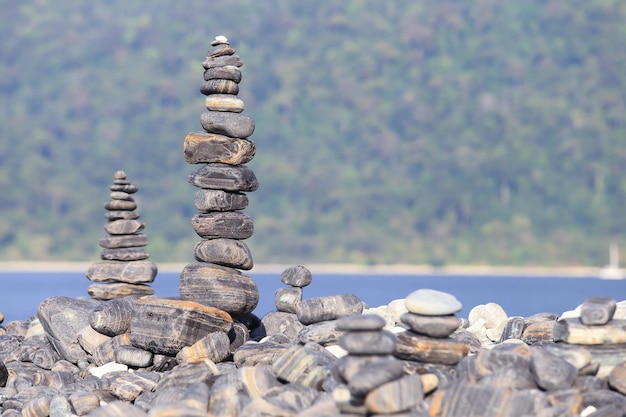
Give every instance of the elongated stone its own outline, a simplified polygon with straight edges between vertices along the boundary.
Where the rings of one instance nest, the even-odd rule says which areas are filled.
[[[208,263],[192,263],[186,265],[181,273],[179,290],[181,298],[217,308],[233,314],[243,314],[252,312],[257,307],[259,296],[258,289],[255,282],[248,276],[235,269]]]
[[[233,360],[237,367],[264,365],[270,365],[280,356],[289,349],[290,345],[288,344],[261,343],[249,341],[238,348],[233,355]]]
[[[51,400],[49,408],[50,410],[50,416],[57,417],[72,417],[73,413],[72,410],[71,405],[66,397],[62,395],[55,395]]]
[[[252,398],[256,398],[264,396],[272,389],[282,387],[284,386],[275,376],[270,365],[259,365],[257,366],[246,366],[239,368],[236,372],[236,376],[241,385],[241,389]]]
[[[80,330],[89,326],[88,319],[90,314],[99,304],[99,302],[91,299],[77,299],[60,296],[55,296],[44,300],[38,307],[38,317],[46,333],[47,338],[58,353],[65,359],[73,363],[87,359],[87,355],[78,342],[77,335]]]
[[[153,360],[153,353],[149,351],[132,346],[127,346],[124,345],[113,348],[113,355],[115,362],[135,368],[144,368],[150,366]]]
[[[412,330],[417,333],[432,337],[446,337],[453,333],[461,324],[461,320],[455,315],[430,316],[411,313],[405,313],[400,317],[401,321],[405,324]]]
[[[462,305],[452,294],[430,289],[419,289],[408,295],[405,300],[405,305],[408,311],[412,313],[426,315],[448,315],[456,313],[462,309]]]
[[[424,362],[436,364],[451,365],[457,364],[468,352],[468,346],[450,339],[438,338],[432,338],[407,331],[396,334],[397,343],[394,355],[399,358],[414,361]]]
[[[566,361],[550,353],[546,349],[535,348],[532,353],[530,366],[530,370],[534,377],[538,386],[545,390],[553,390],[563,388],[571,387],[576,379],[577,371],[573,365]]]
[[[275,360],[272,365],[272,370],[278,379],[289,382],[302,384],[319,390],[324,380],[330,376],[331,370],[331,365],[325,357],[309,350],[302,346],[294,345]]]
[[[510,317],[507,321],[502,333],[499,341],[500,343],[506,340],[513,339],[521,339],[523,334],[524,329],[526,325],[525,321],[523,317],[515,316],[517,317]]]
[[[219,163],[207,164],[188,176],[188,182],[197,187],[208,189],[215,189],[234,192],[251,192],[256,190],[259,186],[258,181],[252,170],[245,165],[231,165]]]
[[[24,405],[22,412],[22,417],[46,417],[50,415],[50,403],[53,397],[47,396],[40,396],[27,401]]]
[[[609,374],[608,379],[608,383],[612,389],[616,391],[621,393],[622,395],[626,395],[626,362],[615,366]]]
[[[96,350],[97,346],[109,340],[111,337],[100,333],[93,329],[90,325],[87,325],[78,331],[76,336],[79,343],[82,348],[91,355]]]
[[[132,296],[145,296],[154,294],[154,289],[148,285],[140,284],[119,283],[99,283],[90,285],[87,291],[94,299],[101,300],[111,300],[117,298]]]
[[[302,288],[296,287],[280,287],[275,293],[275,304],[278,311],[286,312],[295,314],[297,304],[302,300],[302,296],[303,292]]]
[[[558,320],[554,326],[554,339],[562,341],[572,344],[592,345],[611,344],[619,344],[626,343],[626,320],[622,319],[615,319],[602,326],[582,324],[579,319],[574,318]]]
[[[109,211],[126,211],[131,212],[137,208],[137,204],[135,201],[123,200],[112,200],[104,203],[104,208]]]
[[[548,320],[550,321],[540,321],[529,324],[524,330],[522,336],[522,341],[530,345],[550,343],[555,341],[554,329],[557,321]]]
[[[195,193],[194,204],[195,208],[200,211],[232,211],[245,209],[248,205],[248,198],[245,193],[235,192],[233,193],[221,190],[200,189]]]
[[[91,417],[147,417],[147,413],[132,404],[131,403],[119,400],[117,400],[106,404],[92,411],[89,415]]]
[[[396,338],[394,334],[386,330],[374,331],[367,331],[353,331],[347,332],[340,336],[339,341],[339,345],[351,354],[360,355],[386,355],[391,354],[395,351],[396,345]]]
[[[68,399],[73,409],[77,415],[81,416],[89,414],[92,411],[100,407],[100,400],[99,396],[95,393],[87,392],[75,392],[70,395]]]
[[[235,96],[227,94],[213,94],[206,97],[205,102],[205,107],[210,111],[224,111],[231,112],[240,113],[244,110],[245,106],[244,102],[239,98]]]
[[[105,260],[122,261],[138,261],[147,259],[149,256],[147,249],[140,247],[136,248],[123,248],[107,249],[103,249],[101,253],[101,259]]]
[[[234,48],[231,47],[229,43],[225,43],[213,44],[216,42],[213,42],[211,48],[207,53],[206,58],[212,58],[225,55],[232,55],[236,52]]]
[[[583,302],[580,313],[580,320],[582,324],[589,325],[606,325],[613,317],[616,310],[616,300],[606,297],[590,297]]]
[[[308,286],[312,281],[312,275],[309,269],[302,265],[298,265],[289,267],[282,271],[280,278],[281,282],[288,285],[302,288]]]
[[[129,332],[130,327],[131,318],[135,297],[123,297],[103,303],[90,313],[89,320],[91,327],[100,333],[110,336],[114,336]]]
[[[233,165],[239,165],[244,164],[252,160],[255,155],[256,149],[256,145],[253,141],[246,139],[228,137],[223,135],[200,132],[190,132],[186,137],[184,141],[183,150],[185,161],[190,164],[207,163],[221,163]]]
[[[119,248],[136,247],[142,247],[148,245],[148,240],[146,235],[139,233],[135,234],[127,235],[107,236],[100,238],[98,242],[101,247],[109,249]]]
[[[206,70],[203,75],[205,81],[212,79],[228,79],[239,83],[242,78],[241,70],[236,66],[230,66],[226,65],[228,66],[214,67]]]
[[[115,200],[121,200],[134,201],[134,199],[131,194],[121,191],[113,191],[110,193],[110,197]]]
[[[219,370],[214,363],[208,360],[196,362],[179,364],[171,370],[164,373],[156,386],[155,391],[161,391],[173,387],[187,387],[198,382],[207,383],[215,379],[215,376],[220,374]]]
[[[297,335],[297,341],[302,344],[313,342],[321,345],[336,344],[341,336],[344,332],[338,329],[336,320],[325,321],[311,324],[302,328]]]
[[[403,362],[391,357],[389,358],[382,358],[365,365],[354,374],[348,382],[348,387],[352,395],[359,397],[363,397],[372,390],[382,385],[400,378],[404,375],[404,366]],[[418,395],[417,391],[414,395]],[[421,383],[419,387],[421,390]]]
[[[120,335],[114,336],[108,340],[97,346],[95,350],[92,354],[94,361],[97,366],[101,366],[107,363],[115,361],[115,348],[122,346],[131,346],[130,333],[125,333]]]
[[[234,239],[218,238],[215,239],[203,240],[197,243],[194,249],[194,256],[197,261],[212,263],[229,267],[246,270],[250,270],[253,266],[253,261],[252,256],[248,247],[243,241]]]
[[[240,67],[244,65],[241,59],[238,55],[222,55],[224,56],[213,57],[209,57],[204,60],[202,64],[205,69],[209,69],[217,67],[231,66]]]
[[[106,232],[112,235],[121,235],[132,234],[140,231],[144,229],[145,223],[141,222],[137,220],[113,220],[115,221],[110,221],[105,224],[104,228]]]
[[[207,359],[215,363],[220,362],[225,359],[230,355],[230,341],[226,333],[222,331],[214,331],[203,337],[192,345],[181,349],[177,354],[176,358],[179,363],[188,363],[202,361]]]
[[[356,295],[350,294],[343,294],[341,295],[322,296],[303,300],[296,306],[296,314],[299,320],[304,324],[309,324],[327,320],[333,320],[345,316],[356,314],[361,314],[363,310],[363,303]]]
[[[529,369],[532,351],[526,344],[519,342],[517,343],[505,343],[494,346],[492,349],[482,349],[476,356],[478,366],[491,371],[495,371],[504,368],[512,368]]]
[[[384,318],[375,314],[357,314],[355,315],[345,316],[338,319],[336,323],[338,330],[347,331],[365,331],[369,330],[371,331],[382,330],[386,323]]]
[[[232,326],[232,319],[228,313],[217,308],[210,307],[191,301],[162,299],[145,297],[137,300],[131,318],[131,328],[130,335],[131,343],[135,346],[156,353],[175,355],[183,347],[192,345],[208,333],[219,330],[227,333]]]
[[[209,133],[214,133],[236,138],[246,138],[252,135],[255,129],[255,123],[253,118],[247,115],[240,113],[223,112],[213,111],[206,111],[201,114],[200,122],[203,128]]]
[[[365,402],[366,407],[369,412],[377,414],[389,413],[390,414],[408,410],[418,404],[423,398],[423,394],[420,376],[415,374],[404,376],[375,388],[366,395]]]
[[[138,213],[134,211],[113,210],[115,211],[107,211],[105,214],[105,218],[110,221],[113,221],[121,219],[128,220],[132,220],[137,219],[140,217]]]
[[[295,314],[286,312],[270,312],[261,319],[261,322],[267,336],[278,334],[284,334],[290,341],[294,342],[298,341],[299,333],[305,329],[305,326],[300,322]]]

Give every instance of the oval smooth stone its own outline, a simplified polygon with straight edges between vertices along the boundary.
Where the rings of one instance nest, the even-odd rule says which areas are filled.
[[[123,200],[112,200],[104,204],[104,208],[109,211],[134,211],[137,207],[137,203],[133,201]]]
[[[394,358],[381,358],[380,360],[376,360],[364,366],[356,372],[348,382],[348,388],[353,396],[362,397],[372,390],[382,385],[397,379],[404,375],[404,363]]]
[[[370,331],[352,331],[344,333],[339,339],[339,345],[351,354],[360,355],[385,355],[393,353],[396,347],[396,338],[394,334],[386,330]]]
[[[343,333],[343,332],[337,329],[336,322],[335,320],[330,320],[317,323],[314,323],[304,327],[297,335],[297,339],[300,344],[305,344],[311,342],[317,343],[323,346],[330,344],[335,344]]]
[[[626,319],[614,319],[602,326],[582,324],[578,318],[570,318],[568,319],[560,319],[555,323],[553,331],[555,340],[572,344],[591,345],[614,344],[621,344],[626,343]]]
[[[144,297],[136,300],[131,320],[130,340],[134,346],[156,353],[175,355],[183,347],[192,345],[208,333],[219,330],[227,333],[232,326],[232,318],[228,313],[217,308],[210,307],[191,301],[162,299],[156,298]]]
[[[446,365],[456,365],[468,352],[468,347],[466,344],[457,342],[452,339],[442,338],[431,338],[427,336],[419,335],[410,331],[406,331],[396,334],[397,341],[396,350],[394,354],[397,358],[413,361],[423,362]]]
[[[603,325],[608,323],[613,317],[615,313],[617,304],[615,299],[613,299],[606,297],[590,297],[583,302],[580,313],[580,320],[582,324],[589,325]]]
[[[577,376],[577,370],[575,366],[563,359],[541,348],[533,348],[530,365],[530,370],[533,375],[538,386],[545,390],[554,390],[562,388],[568,388],[572,386]]]
[[[226,55],[232,55],[235,53],[235,49],[231,47],[229,43],[218,43],[212,42],[212,45],[210,49],[207,53],[206,58],[211,58]]]
[[[412,313],[404,313],[400,318],[402,323],[406,324],[410,329],[417,333],[432,337],[446,337],[453,333],[461,324],[461,320],[456,315],[434,316],[429,316]]]
[[[104,228],[106,232],[112,235],[120,235],[133,234],[140,231],[144,229],[145,223],[141,222],[137,220],[113,220],[115,221],[110,221],[105,224]]]
[[[203,75],[205,81],[212,79],[228,79],[239,83],[242,78],[241,70],[236,66],[232,66],[213,67],[205,71]]]
[[[106,219],[111,221],[123,219],[126,220],[132,220],[137,219],[140,217],[138,213],[134,211],[131,211],[114,210],[112,211],[108,211],[104,214]]]
[[[252,312],[258,304],[259,294],[256,283],[250,277],[235,269],[209,263],[198,262],[185,265],[181,273],[179,289],[181,298],[221,309],[232,314],[243,314]]]
[[[132,346],[119,346],[113,349],[115,362],[136,368],[144,368],[149,366],[152,364],[153,356],[152,352]]]
[[[608,376],[608,383],[612,389],[622,394],[622,395],[626,395],[626,363],[621,363],[623,364],[616,365],[611,371]]]
[[[243,241],[234,239],[216,238],[217,239],[204,240],[197,243],[194,249],[194,255],[195,259],[201,262],[206,262],[246,270],[250,270],[253,266],[252,256],[248,247]]]
[[[337,318],[354,314],[361,314],[363,310],[363,303],[356,295],[350,294],[345,294],[341,295],[336,295],[316,297],[303,300],[296,306],[296,313],[298,320],[304,324],[309,324],[329,320],[333,320]]]
[[[153,282],[158,272],[156,264],[150,261],[122,262],[120,261],[101,261],[91,264],[86,273],[86,277],[93,282],[104,282],[113,281],[124,282],[133,284]]]
[[[201,168],[188,176],[188,182],[197,187],[202,188],[238,192],[248,192],[255,191],[259,186],[258,180],[251,169],[244,165],[231,165],[219,163],[211,163],[205,165]]]
[[[289,340],[294,342],[298,340],[299,333],[305,328],[301,322],[300,322],[295,314],[286,312],[270,312],[264,316],[261,320],[262,325],[265,330],[265,335],[269,336],[277,334],[285,335]]]
[[[203,61],[202,65],[206,70],[217,67],[229,66],[233,66],[240,67],[244,65],[241,59],[238,55],[223,55],[216,57],[208,57]]]
[[[194,205],[197,210],[206,212],[207,211],[232,211],[245,209],[248,205],[248,198],[245,193],[236,192],[232,193],[221,190],[201,189],[196,192],[194,199]]]
[[[203,361],[207,359],[215,363],[220,362],[225,359],[230,355],[230,341],[227,334],[222,331],[214,331],[205,336],[192,345],[181,349],[176,356],[177,361],[180,363],[187,363]]]
[[[288,285],[296,287],[305,287],[309,285],[312,281],[312,275],[310,271],[305,267],[301,265],[293,266],[287,268],[281,273],[280,278],[281,282]]]
[[[382,330],[386,323],[384,318],[376,314],[358,314],[356,315],[345,316],[337,319],[337,326],[338,330],[348,331],[371,330]]]
[[[122,261],[140,261],[149,258],[149,254],[146,248],[139,247],[134,248],[125,248],[107,249],[103,249],[101,253],[101,259],[105,260]]]
[[[197,213],[191,220],[194,231],[201,237],[207,239],[223,238],[243,240],[253,236],[253,221],[251,217],[244,213],[240,212],[210,212],[208,213]]]
[[[183,148],[184,157],[186,162],[190,164],[207,163],[223,163],[233,165],[239,165],[244,164],[252,160],[256,152],[256,144],[252,140],[231,137],[203,132],[190,132],[185,138]]]
[[[240,113],[244,110],[245,106],[243,100],[235,96],[226,94],[213,94],[206,97],[205,102],[205,106],[207,110],[214,111],[226,111],[231,112]]]
[[[239,87],[238,84],[231,80],[223,79],[211,79],[206,81],[202,84],[200,88],[200,92],[205,95],[217,94],[232,95],[237,95],[239,91]]]
[[[456,313],[462,309],[462,304],[452,295],[448,293],[430,289],[421,289],[413,292],[406,297],[405,301],[405,305],[408,311],[412,313],[426,315],[448,315]]]
[[[214,133],[236,138],[246,138],[252,135],[255,129],[255,123],[253,118],[245,114],[239,113],[212,111],[206,111],[201,114],[200,121],[203,128],[209,133]]]

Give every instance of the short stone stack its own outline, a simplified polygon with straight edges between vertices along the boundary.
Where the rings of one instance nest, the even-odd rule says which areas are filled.
[[[244,241],[253,235],[253,220],[241,211],[248,206],[248,199],[245,193],[255,191],[259,185],[254,173],[245,164],[255,156],[256,144],[247,138],[252,135],[255,125],[252,117],[242,114],[244,103],[238,96],[242,62],[225,37],[219,35],[213,42],[204,62],[204,82],[200,90],[206,97],[205,103],[207,110],[201,116],[201,124],[205,131],[188,133],[184,142],[184,156],[187,163],[204,165],[188,177],[189,182],[200,189],[196,192],[194,205],[199,212],[192,219],[192,226],[202,240],[195,245],[194,256],[197,262],[186,265],[180,275],[180,295],[182,299],[220,309],[234,315],[244,315],[252,312],[257,306],[259,294],[256,282],[239,270],[250,270],[253,265],[252,255]]]
[[[111,200],[105,204],[107,222],[104,227],[107,235],[99,240],[99,244],[103,249],[101,253],[102,260],[91,265],[86,273],[87,278],[95,283],[89,286],[88,292],[94,299],[107,300],[133,295],[140,296],[154,294],[153,288],[146,284],[154,281],[157,274],[157,268],[156,264],[148,260],[149,254],[146,248],[148,240],[145,234],[141,233],[145,226],[143,222],[139,221],[139,215],[136,211],[137,205],[132,195],[138,191],[138,187],[128,180],[124,171],[117,171],[114,176],[114,181],[110,187],[111,193]]]

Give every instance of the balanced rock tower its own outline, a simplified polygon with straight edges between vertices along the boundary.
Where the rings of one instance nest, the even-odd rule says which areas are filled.
[[[153,281],[157,274],[157,267],[155,263],[148,261],[149,253],[145,247],[148,243],[147,237],[141,232],[146,224],[138,220],[139,215],[136,211],[137,204],[132,196],[139,189],[127,179],[124,171],[117,171],[114,176],[114,181],[110,187],[111,193],[111,200],[104,204],[107,221],[104,228],[108,235],[99,239],[99,244],[103,249],[101,253],[102,261],[96,262],[90,266],[86,273],[87,278],[95,283],[89,286],[88,292],[94,299],[108,300],[133,295],[141,296],[154,294],[153,288],[147,284]]]
[[[253,265],[252,256],[244,240],[253,235],[253,220],[241,211],[248,206],[248,199],[245,193],[255,191],[259,185],[254,173],[245,164],[255,156],[256,144],[247,138],[252,135],[255,125],[252,117],[242,114],[244,103],[238,96],[242,62],[225,37],[219,35],[213,42],[204,62],[204,81],[200,90],[206,97],[205,103],[207,111],[202,113],[200,121],[205,132],[189,132],[184,141],[184,156],[187,163],[204,165],[188,176],[188,181],[197,188],[194,201],[195,208],[199,211],[192,219],[192,226],[201,240],[196,245],[194,251],[195,262],[185,266],[180,277],[180,298],[220,309],[234,315],[251,313],[257,307],[259,295],[256,282],[239,270],[250,270]]]

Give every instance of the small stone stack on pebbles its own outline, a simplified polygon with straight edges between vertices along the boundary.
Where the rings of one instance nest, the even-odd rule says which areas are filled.
[[[339,345],[348,353],[334,362],[333,373],[340,384],[332,390],[332,396],[338,409],[344,414],[357,415],[387,415],[406,411],[414,407],[423,400],[424,391],[431,391],[436,385],[436,376],[430,375],[421,377],[417,374],[405,375],[403,362],[392,356],[396,348],[396,337],[392,332],[383,329],[386,320],[377,314],[362,314],[338,318],[336,328],[344,333],[339,338]],[[423,388],[422,377],[427,387]]]
[[[124,171],[116,171],[113,183],[110,187],[111,193],[111,200],[105,204],[107,222],[104,228],[108,235],[99,240],[99,244],[103,249],[101,253],[102,260],[91,265],[86,273],[87,278],[95,283],[89,286],[88,292],[94,299],[108,300],[133,295],[153,295],[155,290],[146,283],[153,282],[157,274],[157,267],[155,263],[148,261],[149,253],[145,247],[148,243],[146,235],[140,232],[144,229],[145,224],[138,220],[140,215],[136,212],[137,204],[132,196],[139,189],[127,179]]]
[[[401,322],[409,329],[396,335],[398,340],[395,354],[397,358],[413,361],[445,365],[456,365],[468,352],[467,344],[450,337],[461,325],[461,320],[454,314],[462,309],[462,305],[453,295],[435,290],[427,289],[420,289],[409,294],[405,300],[405,305],[408,311],[401,316]]]
[[[203,239],[195,245],[194,256],[197,262],[186,265],[180,275],[180,295],[182,299],[221,309],[233,315],[244,315],[252,312],[257,306],[259,294],[256,283],[240,270],[250,270],[253,265],[252,256],[244,240],[253,235],[253,220],[241,211],[248,206],[248,199],[245,193],[255,191],[259,185],[254,173],[245,164],[254,158],[257,145],[247,138],[252,135],[255,125],[252,117],[242,114],[244,103],[238,96],[242,62],[224,36],[218,36],[213,42],[204,62],[204,81],[200,92],[206,96],[206,111],[202,113],[200,122],[205,132],[192,132],[187,135],[184,142],[184,156],[187,163],[204,165],[189,176],[188,181],[194,186],[199,188],[195,196],[195,207],[199,212],[191,219],[195,232]]]

